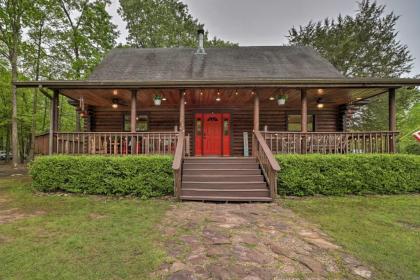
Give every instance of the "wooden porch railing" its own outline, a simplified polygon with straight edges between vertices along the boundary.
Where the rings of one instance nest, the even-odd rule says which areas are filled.
[[[35,136],[35,147],[34,154],[37,155],[48,155],[49,151],[49,133],[45,133]]]
[[[138,133],[118,132],[55,132],[53,139],[53,154],[69,154],[73,155],[88,154],[106,155],[153,154],[174,154],[179,132],[142,132]]]
[[[271,151],[275,154],[303,154],[310,153],[333,154],[347,154],[352,153],[356,154],[367,153],[395,153],[396,139],[398,132],[381,131],[377,132],[310,132],[306,133],[296,132],[284,132],[264,131],[262,135]]]
[[[180,197],[181,192],[182,174],[182,168],[185,152],[185,140],[184,133],[180,132],[178,136],[177,144],[175,152],[175,154],[172,167],[173,168],[174,176],[174,193],[176,198],[179,199]]]
[[[271,198],[275,199],[277,192],[277,174],[280,169],[280,167],[263,137],[259,131],[254,131],[253,135],[254,139],[253,138],[254,152],[256,157],[261,167],[267,182],[269,186]]]

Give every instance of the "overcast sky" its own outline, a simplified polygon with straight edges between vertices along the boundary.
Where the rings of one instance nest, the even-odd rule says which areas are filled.
[[[287,43],[288,30],[293,26],[305,25],[311,20],[315,21],[329,17],[335,17],[340,13],[344,15],[355,14],[357,7],[356,1],[350,0],[234,0],[182,0],[189,8],[193,16],[203,23],[212,36],[238,43],[242,46],[261,45],[282,45]],[[408,45],[409,49],[415,59],[412,75],[420,75],[420,15],[420,0],[378,0],[378,3],[387,5],[387,12],[393,11],[401,17],[398,23],[399,38],[403,43]],[[124,23],[116,12],[119,0],[112,0],[113,4],[109,9],[114,21],[119,27],[121,34],[120,42],[124,42],[127,34]]]

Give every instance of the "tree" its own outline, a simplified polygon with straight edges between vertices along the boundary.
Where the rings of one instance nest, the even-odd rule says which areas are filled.
[[[384,15],[385,6],[368,0],[364,0],[358,3],[359,9],[354,17],[339,15],[336,20],[327,18],[323,21],[315,22],[310,22],[305,26],[301,26],[297,30],[294,26],[289,32],[289,43],[293,45],[300,45],[311,46],[327,59],[346,76],[351,77],[398,77],[409,72],[412,67],[411,63],[413,59],[409,53],[407,45],[402,44],[397,38],[398,33],[395,28],[396,23],[400,17],[392,13]]]
[[[15,87],[10,86],[12,80],[71,79],[77,79],[86,77],[107,51],[114,47],[118,32],[105,8],[111,2],[107,0],[72,0],[68,1],[60,0],[0,0],[0,110],[0,148],[8,150],[10,145],[9,138],[13,141],[12,145],[15,164],[17,163],[19,153],[23,161],[33,148],[34,135],[48,128],[49,116],[48,112],[49,102],[48,98],[39,98],[39,90],[20,89],[17,96]],[[75,111],[73,107],[68,104],[66,98],[62,96],[60,102],[60,129],[64,131],[74,129]]]
[[[384,15],[385,6],[366,0],[358,3],[359,9],[353,17],[340,15],[335,19],[326,19],[315,23],[310,21],[306,26],[294,27],[289,30],[289,42],[293,45],[300,45],[311,46],[330,62],[346,76],[351,77],[398,77],[409,72],[412,67],[413,59],[408,50],[407,45],[402,44],[397,38],[398,33],[395,27],[399,17],[392,12]],[[387,95],[382,95],[372,99],[368,105],[362,107],[352,120],[352,129],[359,130],[382,130],[387,129]],[[418,95],[413,95],[411,91],[402,91],[398,93],[398,113],[405,111],[418,101]]]
[[[24,0],[16,0],[12,1],[4,0],[0,0],[0,48],[1,54],[9,64],[10,68],[11,81],[16,81],[18,74],[18,58],[20,54],[22,39],[22,31],[25,25],[26,18],[30,9],[30,1]],[[11,122],[12,128],[12,147],[13,165],[15,166],[19,163],[18,152],[18,137],[17,114],[17,98],[16,87],[11,84],[12,110]]]
[[[71,79],[78,79],[85,78],[100,61],[105,53],[112,49],[115,45],[118,34],[116,25],[111,22],[111,17],[106,10],[106,6],[110,4],[110,0],[96,0],[92,1],[86,0],[72,0],[68,1],[60,0],[55,0],[58,8],[56,17],[52,24],[56,35],[56,39],[51,49],[51,53],[59,64],[65,66],[60,73],[64,78]]]
[[[140,0],[136,1],[130,0],[120,0],[120,7],[118,12],[127,24],[128,32],[127,42],[131,47],[146,48],[177,47],[196,47],[197,33],[198,28],[203,26],[198,21],[190,15],[187,5],[178,0]],[[205,40],[208,47],[215,46],[219,47],[226,46],[230,47],[237,45],[233,43],[214,38],[210,41]],[[208,32],[205,32],[205,38],[208,38]]]

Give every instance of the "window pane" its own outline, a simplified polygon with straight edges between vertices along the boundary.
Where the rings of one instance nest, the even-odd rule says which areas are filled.
[[[138,115],[137,119],[136,130],[136,131],[143,132],[148,131],[148,116],[146,115]]]
[[[224,119],[223,128],[223,134],[224,136],[228,136],[229,134],[229,121],[228,119]]]
[[[197,135],[201,135],[202,131],[201,133],[202,122],[201,124],[201,119],[197,119],[196,122],[196,133]]]
[[[130,120],[130,115],[128,114],[124,114],[124,131],[130,131],[130,125],[131,127]]]
[[[136,120],[136,131],[139,132],[144,132],[149,130],[148,125],[148,116],[146,115],[137,115]],[[128,114],[124,114],[124,131],[131,131],[131,125],[130,114],[126,113]]]
[[[294,132],[300,132],[301,130],[301,115],[288,115],[288,123],[287,131]],[[313,123],[314,115],[308,115],[307,123],[308,131],[314,131],[314,127]]]

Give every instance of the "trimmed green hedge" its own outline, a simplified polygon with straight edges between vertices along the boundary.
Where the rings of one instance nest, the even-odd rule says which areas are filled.
[[[168,156],[133,156],[117,157],[95,156],[70,156],[59,155],[55,156],[47,156],[37,157],[31,165],[30,170],[33,180],[33,187],[38,190],[47,192],[62,191],[77,193],[111,195],[134,195],[143,198],[148,198],[171,194],[173,193],[173,186],[172,157]]]
[[[396,154],[394,155],[376,154],[368,155],[324,155],[314,154],[312,155],[277,155],[276,157],[280,165],[281,169],[278,176],[278,193],[281,195],[304,196],[311,195],[343,195],[352,194],[356,195],[369,194],[389,194],[420,193],[420,156]]]

